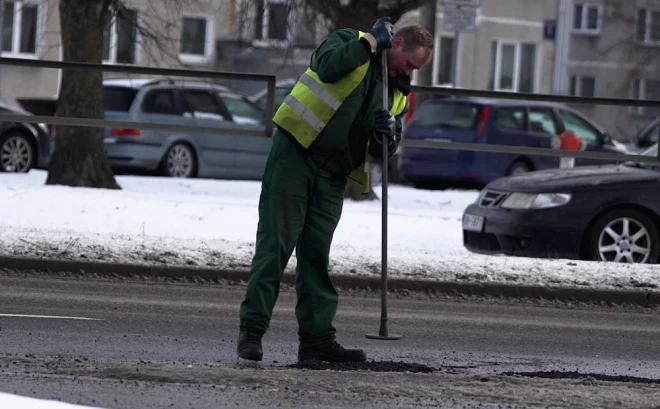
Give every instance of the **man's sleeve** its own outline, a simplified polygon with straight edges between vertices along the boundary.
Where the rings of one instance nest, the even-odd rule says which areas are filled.
[[[352,29],[341,29],[331,34],[318,50],[315,61],[311,65],[312,70],[315,71],[321,80],[326,83],[333,83],[338,81],[346,75],[365,63],[370,59],[372,55],[369,50],[370,46],[368,40],[360,40],[357,31]]]

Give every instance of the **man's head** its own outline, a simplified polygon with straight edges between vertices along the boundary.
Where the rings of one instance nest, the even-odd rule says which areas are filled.
[[[433,50],[433,40],[432,36],[426,29],[419,25],[409,25],[401,28],[395,33],[392,44],[392,48],[387,51],[388,73],[390,77],[403,76],[411,77],[413,70],[422,68],[426,64],[431,61]]]

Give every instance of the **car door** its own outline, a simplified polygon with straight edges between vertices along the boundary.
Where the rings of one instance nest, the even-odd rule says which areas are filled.
[[[564,130],[574,133],[586,143],[586,151],[599,151],[613,153],[618,152],[612,143],[606,143],[605,136],[585,119],[575,112],[558,107],[557,111],[559,116],[562,121]],[[575,166],[590,166],[601,165],[615,162],[611,161],[607,161],[591,159],[576,158]]]
[[[554,111],[551,107],[533,106],[527,107],[528,115],[528,130],[530,137],[530,142],[529,146],[534,147],[539,147],[548,149],[552,149],[552,139],[560,133],[561,129],[560,124],[556,116]],[[537,170],[553,168],[559,167],[559,158],[550,156],[533,156],[532,159],[536,166]]]
[[[229,112],[232,118],[231,125],[234,129],[256,131],[261,133],[257,135],[236,134],[236,144],[235,167],[236,171],[247,178],[260,179],[263,174],[272,142],[272,137],[265,137],[265,116],[257,107],[241,95],[230,90],[220,90],[215,93]]]
[[[220,168],[232,173],[235,165],[236,138],[231,121],[230,115],[223,108],[211,90],[205,89],[184,88],[180,92],[185,108],[184,115],[184,122],[191,126],[203,126],[217,128],[218,133],[202,132],[190,132],[189,134],[201,151],[197,153],[206,164],[216,168]]]

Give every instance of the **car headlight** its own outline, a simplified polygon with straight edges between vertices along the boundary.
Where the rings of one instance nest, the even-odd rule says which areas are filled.
[[[512,193],[502,202],[501,207],[508,209],[544,209],[558,207],[567,204],[571,199],[571,194],[561,193],[544,193],[538,194],[516,193]]]

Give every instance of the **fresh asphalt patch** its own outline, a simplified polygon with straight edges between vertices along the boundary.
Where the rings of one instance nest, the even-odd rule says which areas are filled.
[[[600,374],[585,374],[577,372],[547,371],[545,372],[507,372],[501,373],[498,375],[509,376],[518,376],[548,379],[574,379],[595,380],[609,382],[619,382],[643,384],[651,384],[660,385],[660,379],[653,379],[628,376],[616,376]]]
[[[400,361],[399,362],[391,361],[376,361],[375,360],[362,362],[343,362],[331,363],[319,361],[310,361],[298,362],[285,367],[295,369],[320,370],[343,371],[361,371],[384,372],[398,372],[421,373],[431,373],[439,370],[422,364],[408,363]]]

